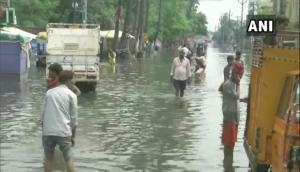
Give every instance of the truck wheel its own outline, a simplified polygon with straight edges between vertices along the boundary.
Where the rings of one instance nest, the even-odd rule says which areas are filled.
[[[96,88],[96,84],[90,84],[89,86],[89,90],[93,92],[95,92]]]
[[[270,166],[265,164],[258,164],[256,168],[256,172],[269,172]]]
[[[40,61],[36,61],[36,65],[37,67],[41,67],[41,62]]]

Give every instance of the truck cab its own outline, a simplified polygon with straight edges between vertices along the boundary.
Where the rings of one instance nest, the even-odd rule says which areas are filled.
[[[261,38],[256,38],[253,43],[252,54],[252,58],[251,77],[249,89],[247,116],[244,139],[244,144],[245,150],[249,159],[251,170],[253,172],[268,172],[270,169],[273,172],[299,172],[300,156],[300,140],[299,97],[299,33],[287,33],[277,34],[280,45],[273,46],[265,45]]]
[[[300,90],[299,69],[288,73],[285,80],[282,92],[281,91],[280,101],[276,115],[272,132],[272,143],[271,147],[272,151],[271,156],[271,162],[273,171],[288,172],[299,172],[300,166],[300,119],[299,98]]]

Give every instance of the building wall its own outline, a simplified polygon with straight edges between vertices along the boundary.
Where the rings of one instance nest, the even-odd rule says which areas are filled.
[[[294,28],[292,29],[299,28],[299,10],[300,0],[251,0],[248,2],[251,4],[250,2],[254,2],[256,5],[256,13],[259,14],[273,14],[279,16],[285,15],[290,21],[289,28]]]
[[[299,0],[286,0],[286,4],[285,15],[288,19],[289,17],[290,22],[290,26],[293,28],[298,28],[299,26]]]

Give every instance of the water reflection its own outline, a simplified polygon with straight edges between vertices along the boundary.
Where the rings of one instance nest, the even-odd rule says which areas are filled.
[[[207,68],[204,80],[200,81],[193,80],[187,87],[184,98],[175,98],[172,84],[169,81],[169,75],[173,54],[163,52],[144,59],[132,59],[118,63],[113,67],[108,64],[103,63],[101,67],[101,78],[97,88],[97,92],[85,94],[79,97],[79,124],[76,141],[75,152],[75,159],[77,170],[81,172],[104,171],[116,172],[121,171],[147,171],[168,172],[186,171],[193,172],[206,171],[219,172],[223,170],[223,148],[220,137],[222,120],[221,103],[221,96],[217,89],[223,78],[222,71],[226,63],[226,54],[219,53],[217,49],[210,48],[208,54]],[[5,88],[1,86],[1,117],[0,133],[1,143],[1,171],[42,171],[43,150],[41,144],[41,128],[37,122],[43,96],[45,92],[45,70],[32,68],[29,73],[28,80],[24,84],[19,82],[7,82]],[[234,153],[234,165],[237,171],[244,171],[248,165],[248,161],[244,152],[242,144],[246,105],[242,104],[241,122],[239,130],[238,140]],[[249,75],[247,72],[241,83],[242,97],[247,95]]]

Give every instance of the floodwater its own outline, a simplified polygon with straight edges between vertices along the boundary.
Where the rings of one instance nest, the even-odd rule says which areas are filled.
[[[125,63],[119,64],[114,68],[104,62],[101,66],[101,77],[95,93],[82,94],[79,98],[79,122],[74,153],[76,168],[78,172],[206,172],[222,172],[223,150],[220,137],[222,120],[221,102],[221,94],[216,90],[223,79],[222,69],[226,64],[226,57],[229,53],[223,53],[216,48],[209,47],[206,74],[205,78],[200,82],[193,79],[187,89],[183,98],[175,98],[173,87],[169,81],[169,73],[174,51],[157,53],[143,59],[132,59]],[[41,128],[38,119],[45,90],[45,69],[38,69],[33,65],[28,75],[28,81],[20,82],[9,76],[1,76],[0,102],[1,106],[0,127],[1,151],[0,172],[39,172],[43,170],[43,150],[41,140]],[[237,172],[246,172],[248,168],[248,161],[243,146],[243,136],[246,114],[246,104],[241,103],[241,121],[239,128],[238,140],[234,153],[234,165]],[[241,97],[247,96],[249,77],[249,65],[241,82]],[[56,163],[57,171],[63,168],[62,163]],[[249,64],[249,59],[244,57],[245,62]]]

